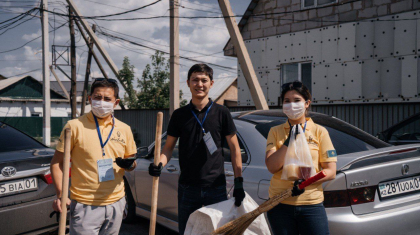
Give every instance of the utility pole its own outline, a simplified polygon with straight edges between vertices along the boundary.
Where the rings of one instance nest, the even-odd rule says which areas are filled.
[[[72,10],[76,16],[76,17],[80,17],[80,22],[93,41],[99,51],[109,66],[116,77],[120,82],[125,91],[127,91],[127,88],[125,83],[123,83],[119,76],[119,72],[118,68],[113,61],[105,49],[100,43],[98,38],[93,31],[86,20],[85,20],[76,6],[73,1],[74,0],[66,0]]]
[[[76,20],[75,22],[77,27],[78,27],[79,31],[81,34],[86,43],[89,47],[90,52],[92,53],[93,57],[95,60],[104,77],[104,78],[108,79],[107,73],[105,71],[101,63],[94,50],[93,49],[93,41],[91,37],[89,40],[83,30],[82,26],[80,25],[79,21]],[[95,34],[96,25],[93,25],[92,29]],[[92,41],[92,45],[91,43]]]
[[[49,69],[49,35],[48,26],[49,28],[48,19],[48,0],[41,0],[42,16],[41,20],[42,26],[42,47],[43,51],[42,55],[43,63],[43,97],[44,95],[43,104],[43,142],[46,146],[50,146],[51,142],[51,111],[50,88],[50,81],[49,76],[50,78]]]
[[[170,7],[170,65],[170,115],[177,109],[179,108],[179,49],[179,0],[169,0]]]
[[[88,45],[89,49],[85,77],[83,93],[81,109],[81,114],[82,116],[85,112],[85,109],[88,92],[89,77],[90,77],[91,64],[93,53],[93,40],[91,39],[89,39],[89,43]],[[95,26],[94,24],[92,28],[94,33],[96,30],[96,25]]]
[[[76,52],[75,39],[75,35],[74,20],[71,8],[69,8],[69,20],[70,36],[71,44],[70,48],[71,64],[71,90],[70,94],[71,100],[71,118],[74,119],[76,118],[77,108],[77,86],[76,82],[77,78],[76,63]]]
[[[254,102],[257,109],[262,110],[268,110],[269,108],[260,85],[251,61],[247,50],[244,43],[243,38],[240,32],[233,14],[229,0],[218,0],[220,7],[224,17],[225,22],[235,49],[237,52],[237,57],[241,66],[241,68],[245,77],[252,96]]]

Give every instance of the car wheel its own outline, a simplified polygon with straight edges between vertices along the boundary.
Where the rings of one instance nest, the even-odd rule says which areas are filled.
[[[125,193],[126,203],[125,210],[127,214],[125,219],[123,219],[123,223],[132,223],[134,222],[136,217],[135,207],[135,202],[129,185],[125,178],[124,179],[125,189]]]

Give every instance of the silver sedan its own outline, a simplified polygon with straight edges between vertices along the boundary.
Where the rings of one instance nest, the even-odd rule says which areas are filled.
[[[336,179],[323,184],[325,200],[324,204],[327,212],[331,234],[420,234],[420,227],[418,220],[420,212],[420,145],[391,146],[386,143],[351,125],[333,117],[317,113],[310,113],[314,122],[323,126],[328,130],[338,155]],[[279,109],[268,111],[250,111],[238,113],[232,113],[238,132],[242,156],[243,166],[244,188],[253,199],[260,204],[268,199],[268,189],[270,180],[272,176],[265,167],[265,154],[266,138],[271,127],[284,123],[287,119]],[[138,166],[135,171],[126,173],[126,188],[128,203],[129,217],[134,218],[136,214],[149,219],[151,198],[152,180],[148,173],[148,166],[153,161],[154,143],[150,146],[139,148]],[[178,150],[176,145],[171,160],[162,171],[159,184],[158,211],[157,222],[164,226],[177,231],[177,192],[180,170],[178,158]],[[233,175],[228,145],[224,142],[223,149],[227,190],[231,196],[233,185]],[[162,137],[162,147],[167,137]]]

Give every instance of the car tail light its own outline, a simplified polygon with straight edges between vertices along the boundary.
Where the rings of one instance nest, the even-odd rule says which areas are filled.
[[[373,202],[375,198],[375,193],[377,186],[368,186],[370,187],[365,187],[353,189],[348,190],[349,194],[350,200],[351,205],[355,205],[364,203]]]
[[[50,171],[47,172],[43,175],[41,177],[44,181],[44,182],[48,184],[52,184],[53,182],[52,176]]]
[[[327,207],[341,207],[350,206],[350,201],[349,199],[347,190],[340,190],[338,191],[324,191],[324,206]]]
[[[347,190],[331,191],[324,191],[324,206],[328,208],[329,207],[343,207],[353,205],[361,204],[371,202],[373,202],[375,198],[375,194],[377,186],[368,186],[370,187],[365,187]]]
[[[48,171],[43,175],[41,177],[44,182],[48,184],[53,184],[52,174],[51,174],[50,170]],[[69,176],[71,179],[71,167],[69,170]]]

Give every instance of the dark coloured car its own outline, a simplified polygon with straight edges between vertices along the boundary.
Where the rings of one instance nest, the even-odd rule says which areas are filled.
[[[48,216],[52,211],[52,202],[55,198],[56,194],[49,168],[54,151],[25,134],[4,123],[0,122],[0,228],[0,235],[16,234],[41,233],[41,232],[51,230],[52,227],[57,226],[57,221],[55,217],[51,218]]]
[[[377,135],[378,138],[384,141],[394,145],[400,145],[420,143],[420,113],[418,113],[396,124],[382,132]]]

